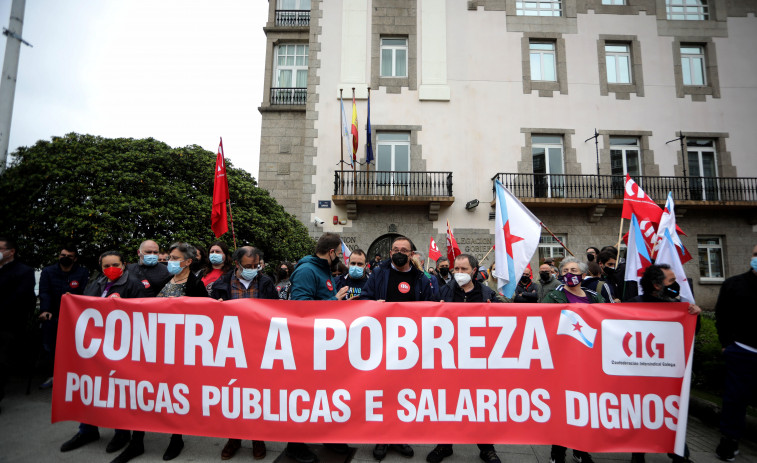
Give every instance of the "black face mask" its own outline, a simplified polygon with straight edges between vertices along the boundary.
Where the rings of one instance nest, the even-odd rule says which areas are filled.
[[[616,269],[611,267],[605,266],[603,270],[604,274],[609,278],[613,278],[615,275]]]
[[[543,272],[539,272],[540,278],[542,281],[546,282],[550,280],[551,272],[547,271],[541,271]]]
[[[399,268],[400,268],[406,265],[408,261],[408,256],[402,253],[398,252],[397,252],[393,254],[391,259],[395,266]]]
[[[523,275],[520,280],[521,284],[526,285],[528,285],[531,281],[530,277]]]
[[[661,294],[661,298],[677,299],[680,294],[680,286],[677,282],[673,282],[672,284],[664,287]]]
[[[337,270],[339,263],[339,259],[335,252],[335,256],[333,260],[331,261],[330,266],[330,270],[332,273],[333,274]]]
[[[287,278],[288,276],[288,271],[285,269],[280,269],[277,274],[279,279],[279,280],[283,280]]]
[[[440,275],[443,277],[447,277],[449,274],[449,268],[439,268],[438,270]]]
[[[594,261],[595,257],[594,254],[588,253],[587,254],[587,261],[590,262]]]
[[[70,257],[63,257],[59,259],[59,262],[60,266],[65,267],[70,267],[73,263],[74,262],[72,258]]]

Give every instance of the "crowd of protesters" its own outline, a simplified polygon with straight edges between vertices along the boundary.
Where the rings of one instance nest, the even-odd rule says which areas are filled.
[[[529,266],[524,270],[510,299],[504,295],[498,286],[495,263],[483,267],[473,255],[461,254],[452,261],[442,256],[430,268],[409,238],[395,237],[387,258],[377,255],[370,257],[362,249],[353,249],[346,263],[343,257],[341,237],[334,233],[325,233],[318,241],[313,255],[304,256],[296,262],[281,261],[272,270],[273,278],[266,275],[264,253],[254,246],[244,246],[232,251],[220,240],[208,248],[179,241],[163,249],[153,240],[143,241],[135,252],[135,263],[117,251],[106,251],[99,256],[97,271],[92,275],[80,262],[76,246],[62,245],[54,263],[42,269],[39,282],[39,309],[36,313],[35,275],[33,269],[23,263],[15,241],[0,237],[0,288],[4,299],[0,313],[0,401],[13,363],[13,351],[34,315],[40,329],[41,344],[39,366],[47,378],[39,388],[51,388],[58,318],[62,296],[67,293],[100,297],[207,297],[223,301],[246,298],[288,300],[369,300],[403,302],[430,301],[496,303],[564,303],[676,302],[681,296],[674,272],[665,264],[648,266],[637,289],[635,282],[624,282],[624,266],[615,247],[588,247],[584,258],[566,257],[557,262],[549,257],[541,260],[536,277]],[[716,305],[717,331],[724,350],[727,372],[721,424],[722,439],[715,452],[721,459],[732,462],[738,451],[738,441],[743,435],[748,396],[757,388],[757,312],[738,302],[757,298],[757,246],[753,247],[749,271],[725,280]],[[105,449],[109,454],[121,451],[112,462],[126,462],[144,453],[143,431],[117,429]],[[71,451],[101,438],[97,427],[82,422],[77,433],[60,447],[62,452]],[[305,443],[288,443],[285,454],[301,463],[314,463],[319,459]],[[409,458],[415,454],[410,444],[378,444],[372,449],[375,460],[383,460],[390,450]],[[454,452],[451,444],[438,444],[425,458],[430,463],[439,463]],[[162,459],[175,459],[185,446],[181,435],[173,434]],[[241,439],[228,439],[222,450],[221,460],[231,459],[241,447]],[[491,463],[500,461],[492,444],[479,444],[481,460]],[[564,463],[567,449],[554,445],[551,451],[551,462]],[[265,442],[252,440],[253,455],[257,460],[266,457]],[[592,463],[592,456],[582,450],[573,450],[574,461]],[[351,451],[346,444],[331,443],[324,446],[340,455]],[[689,313],[697,316],[702,309],[690,303]],[[644,454],[636,453],[631,456],[633,462],[644,461]],[[687,456],[670,455],[674,461],[688,461]]]

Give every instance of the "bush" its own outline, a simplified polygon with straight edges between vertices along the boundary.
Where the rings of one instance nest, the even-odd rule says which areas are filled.
[[[695,339],[693,366],[692,367],[692,387],[714,394],[718,396],[722,396],[725,373],[725,366],[721,355],[722,347],[718,339],[713,312],[703,312],[701,318],[701,328]]]

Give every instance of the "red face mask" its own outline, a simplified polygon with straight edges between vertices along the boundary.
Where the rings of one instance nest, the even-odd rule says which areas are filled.
[[[109,267],[103,270],[103,272],[109,280],[114,281],[121,277],[123,273],[123,269],[119,267]]]

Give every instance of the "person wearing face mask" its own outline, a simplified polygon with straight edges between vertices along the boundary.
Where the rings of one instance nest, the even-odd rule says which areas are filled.
[[[45,389],[52,386],[52,381],[58,319],[62,295],[67,293],[82,295],[89,279],[89,271],[77,263],[78,255],[76,247],[72,244],[67,244],[61,248],[56,263],[46,267],[41,271],[39,287],[40,309],[39,319],[41,324],[42,344],[43,348],[41,362],[47,375],[48,379],[40,385],[40,389]]]
[[[345,299],[349,290],[347,286],[338,289],[332,274],[343,260],[341,236],[335,233],[327,232],[320,237],[316,244],[314,255],[307,256],[300,260],[290,277],[291,285],[290,300],[341,300]],[[289,442],[285,449],[286,455],[300,463],[316,463],[318,458],[305,443]],[[345,444],[335,443],[328,443],[324,446],[336,454],[345,455],[350,452],[350,448]]]
[[[532,271],[529,264],[523,273],[515,289],[513,301],[517,303],[535,303],[539,302],[539,290],[540,292],[539,284],[532,281]]]
[[[102,274],[88,285],[84,292],[84,296],[120,298],[141,298],[148,297],[148,292],[143,283],[132,274],[125,266],[123,255],[117,251],[106,251],[99,257],[99,263]],[[81,423],[76,435],[61,445],[60,452],[67,452],[97,440],[100,438],[98,427],[89,424]],[[131,438],[130,430],[117,429],[113,437],[106,447],[106,453],[116,452],[128,444]],[[126,459],[120,459],[120,455],[113,462],[123,462],[138,455],[134,455]]]
[[[563,259],[560,264],[559,270],[563,277],[564,283],[545,295],[541,302],[544,303],[558,303],[562,304],[571,303],[604,303],[605,301],[602,296],[595,292],[581,287],[581,282],[586,275],[587,269],[586,263],[578,260],[577,258],[570,256]],[[552,445],[551,452],[550,463],[565,463],[566,447],[556,445]],[[573,458],[576,462],[585,463],[593,463],[593,459],[589,453],[579,450],[573,449]]]
[[[337,280],[337,290],[345,286],[349,288],[346,298],[350,299],[359,297],[368,279],[367,271],[365,271],[366,261],[366,257],[365,252],[360,249],[354,249],[349,258],[349,264],[347,273]]]
[[[251,246],[244,246],[237,249],[233,254],[232,259],[235,264],[231,269],[214,282],[211,289],[210,298],[224,301],[249,298],[256,299],[278,299],[279,297],[272,280],[267,276],[260,272],[260,260],[263,254],[261,250]],[[221,460],[231,459],[241,447],[241,439],[230,438],[222,449]],[[267,452],[265,442],[258,440],[252,440],[252,447],[254,459],[261,459],[265,457]]]
[[[715,307],[716,324],[719,340],[723,348],[723,357],[725,362],[726,374],[720,425],[722,436],[716,452],[719,458],[732,462],[738,452],[738,441],[744,435],[747,404],[757,387],[757,311],[754,304],[757,299],[757,245],[751,251],[750,269],[746,272],[726,279],[721,287]]]
[[[494,275],[496,268],[496,262],[492,262],[489,267],[488,272],[488,276],[486,280],[486,285],[495,292],[499,302],[505,302],[507,303],[514,302],[510,299],[505,297],[498,289],[498,278]]]
[[[596,258],[600,251],[598,248],[591,246],[586,249],[586,252],[587,262],[592,262],[596,261]]]
[[[452,275],[450,271],[450,263],[448,257],[440,257],[437,261],[436,273],[435,276],[438,281],[438,287],[441,288],[443,287],[452,280]]]
[[[139,259],[138,263],[128,264],[127,271],[141,281],[147,291],[148,297],[155,297],[166,283],[173,277],[167,270],[166,266],[158,265],[158,255],[160,250],[158,244],[152,240],[145,240],[140,245],[138,249],[138,255]]]
[[[393,240],[390,250],[390,258],[374,268],[374,272],[368,280],[359,299],[395,302],[426,301],[438,300],[438,296],[426,275],[411,263],[410,258],[412,256],[414,247],[409,238],[402,236],[398,236]],[[380,461],[385,458],[390,449],[407,458],[413,457],[414,452],[411,446],[407,444],[376,444],[372,452],[375,459]]]
[[[545,263],[539,267],[539,277],[538,282],[539,286],[538,295],[540,297],[537,299],[541,302],[547,294],[555,289],[560,285],[560,281],[556,278],[552,270],[552,265]]]
[[[221,241],[217,241],[210,247],[208,259],[208,265],[204,266],[199,276],[202,278],[202,281],[206,288],[208,294],[211,293],[213,283],[232,268],[231,260],[231,256],[227,245]]]
[[[620,302],[620,299],[615,296],[618,294],[618,284],[622,282],[624,275],[616,272],[617,259],[617,251],[607,249],[600,252],[597,257],[597,261],[602,271],[602,281],[606,284],[601,287],[600,294],[609,302]]]
[[[158,258],[158,263],[163,265],[166,266],[169,258],[169,254],[165,250],[161,248],[159,251]]]
[[[290,276],[294,270],[294,264],[285,261],[280,264],[276,274],[276,289],[279,295],[279,299],[284,300],[290,299],[289,297],[291,286]]]
[[[630,299],[625,302],[646,302],[651,303],[680,302],[680,287],[676,281],[676,277],[674,272],[668,264],[653,264],[646,268],[640,282],[644,294],[642,294]],[[689,454],[687,445],[684,451],[684,456],[669,454],[673,462],[678,463],[682,463],[690,461],[688,458]],[[631,463],[643,463],[645,460],[645,453],[633,453]],[[701,312],[701,308],[693,304],[689,304],[688,314],[698,316]],[[700,326],[698,318],[696,331],[698,332]]]

